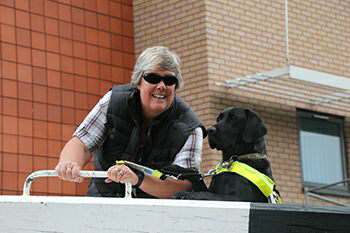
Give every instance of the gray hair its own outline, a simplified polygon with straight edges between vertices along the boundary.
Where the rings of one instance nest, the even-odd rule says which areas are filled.
[[[139,56],[136,61],[131,79],[131,84],[136,86],[139,84],[143,74],[145,72],[160,68],[170,71],[174,73],[178,81],[176,88],[177,89],[183,86],[183,81],[180,68],[181,63],[180,59],[176,53],[170,50],[166,47],[160,46],[151,47],[144,50]]]

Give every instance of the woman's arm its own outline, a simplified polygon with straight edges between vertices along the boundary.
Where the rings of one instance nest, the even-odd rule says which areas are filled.
[[[89,161],[91,157],[90,153],[86,147],[77,137],[74,137],[68,141],[61,152],[59,161],[55,169],[61,179],[71,181],[77,182],[81,182],[80,173],[81,168]]]
[[[156,197],[163,198],[171,198],[175,193],[183,191],[187,191],[192,189],[192,183],[187,180],[177,180],[170,178],[163,180],[153,177],[149,176],[145,176],[143,181],[139,187],[143,191],[147,193]],[[201,157],[203,137],[202,129],[198,126],[188,138],[182,149],[180,151],[176,156],[173,165],[177,165],[186,168],[194,168],[199,169]],[[109,178],[105,180],[108,183],[113,181],[123,183],[129,182],[133,185],[137,184],[139,179],[138,177],[131,169],[124,165],[117,165],[110,167],[107,173]]]
[[[187,180],[176,180],[170,177],[164,180],[161,180],[157,178],[145,175],[144,178],[139,187],[141,190],[153,196],[160,198],[170,198],[177,192],[190,190],[192,187],[192,183]],[[129,182],[133,185],[137,185],[139,178],[130,168],[125,165],[116,165],[109,168],[107,172],[108,177],[106,180],[107,184],[113,181],[123,183]]]
[[[105,132],[106,114],[108,105],[110,100],[111,93],[109,90],[105,95],[95,106],[89,113],[74,133],[73,138],[68,141],[62,150],[60,156],[59,162],[55,168],[60,178],[66,180],[80,182],[83,180],[79,176],[81,168],[90,160],[91,156],[90,151],[92,151],[98,147],[103,143]]]

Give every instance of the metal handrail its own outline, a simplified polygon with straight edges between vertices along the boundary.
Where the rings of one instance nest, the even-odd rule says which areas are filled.
[[[32,183],[36,178],[45,177],[58,177],[56,170],[40,170],[32,173],[27,177],[24,183],[23,190],[23,196],[30,196],[30,191]],[[99,178],[107,178],[107,172],[105,171],[93,171],[84,170],[80,171],[80,177]],[[131,192],[132,194],[132,188],[131,183],[125,183],[125,194],[124,198],[128,199],[132,197]]]
[[[307,205],[308,205],[309,201],[309,197],[311,197],[327,202],[341,206],[350,207],[350,205],[338,201],[331,198],[325,197],[316,192],[316,191],[320,191],[320,190],[329,188],[330,187],[345,183],[350,183],[350,178],[349,178],[341,181],[332,183],[331,184],[323,185],[318,187],[310,188],[312,189],[305,188],[305,193],[304,204]]]

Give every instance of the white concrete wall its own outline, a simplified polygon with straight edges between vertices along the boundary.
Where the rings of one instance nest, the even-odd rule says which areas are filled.
[[[249,203],[233,202],[198,201],[176,200],[131,199],[107,198],[75,197],[52,197],[32,196],[28,197],[14,196],[0,196],[0,233],[40,233],[44,232],[49,233],[57,232],[61,233],[113,233],[127,232],[134,233],[170,233],[189,232],[193,233],[214,232],[224,232],[247,233],[249,224]]]

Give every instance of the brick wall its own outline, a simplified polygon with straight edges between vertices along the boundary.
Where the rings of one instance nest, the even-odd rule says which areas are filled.
[[[289,64],[348,77],[350,69],[348,62],[350,49],[349,21],[350,17],[349,2],[343,1],[325,1],[309,0],[305,1],[289,0],[289,55],[286,54],[285,39],[285,14],[284,1],[259,0],[245,1],[140,1],[134,1],[135,31],[135,52],[138,53],[146,47],[157,44],[166,45],[178,52],[184,63],[185,88],[180,94],[193,108],[207,126],[213,124],[218,112],[229,106],[240,106],[252,108],[262,116],[268,128],[267,145],[268,153],[272,164],[273,174],[286,203],[302,203],[304,199],[299,149],[298,127],[295,109],[299,108],[345,116],[345,137],[349,139],[349,113],[347,108],[341,109],[330,106],[312,105],[304,101],[302,96],[298,99],[296,94],[290,93],[294,100],[237,88],[228,89],[216,84],[230,79],[282,67]],[[209,149],[206,139],[204,145],[202,170],[206,171],[219,161],[221,153]],[[276,90],[270,87],[269,91],[288,91],[289,85],[298,87],[305,96],[321,91],[319,86],[308,86],[296,82],[286,83],[282,90]],[[346,152],[349,153],[349,140],[346,139]]]
[[[0,91],[1,95],[0,104],[0,194],[20,194],[25,177],[32,171],[42,169],[53,169],[56,165],[59,153],[65,142],[70,139],[73,131],[100,97],[111,87],[112,83],[124,83],[129,81],[134,61],[132,2],[127,0],[9,0],[0,0],[0,7]],[[32,189],[36,194],[61,195],[85,194],[87,184],[78,185],[68,182],[61,182],[56,178],[42,178],[35,182]]]

